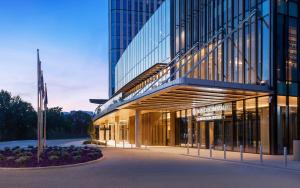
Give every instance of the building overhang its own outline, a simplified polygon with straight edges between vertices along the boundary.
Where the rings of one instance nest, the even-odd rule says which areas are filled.
[[[193,108],[228,102],[261,96],[266,96],[273,93],[268,85],[259,85],[247,84],[231,83],[218,81],[204,80],[189,78],[180,78],[143,93],[125,101],[123,101],[113,106],[105,112],[96,116],[94,120],[104,117],[106,115],[111,113],[116,110],[130,109],[130,110],[163,111],[174,111]]]
[[[89,99],[89,102],[94,104],[98,104],[101,105],[107,102],[109,100],[107,99]]]
[[[155,75],[160,71],[168,65],[165,63],[158,63],[154,65],[140,74],[136,77],[121,88],[114,94],[114,96],[122,92],[124,93],[128,91],[134,87],[138,84],[148,79],[154,75]]]

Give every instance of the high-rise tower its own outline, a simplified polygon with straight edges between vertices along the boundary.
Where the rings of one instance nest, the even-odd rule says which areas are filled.
[[[115,66],[124,51],[128,45],[149,18],[160,5],[164,0],[109,0],[109,98],[113,95],[115,91]]]

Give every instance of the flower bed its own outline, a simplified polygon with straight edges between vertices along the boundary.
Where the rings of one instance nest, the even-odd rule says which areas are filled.
[[[37,162],[37,148],[32,146],[28,146],[27,148],[22,148],[18,147],[10,148],[7,147],[0,151],[0,167],[16,167],[14,168],[23,167],[36,167],[57,166],[73,164],[81,163],[98,159],[102,157],[102,153],[99,148],[91,147],[77,147],[73,146],[67,147],[57,147],[59,146],[48,147],[44,149],[40,156],[40,163]]]

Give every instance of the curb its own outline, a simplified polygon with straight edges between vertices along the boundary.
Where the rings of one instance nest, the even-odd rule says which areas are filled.
[[[24,167],[20,168],[14,167],[16,168],[4,167],[0,167],[0,170],[37,170],[52,169],[69,168],[74,167],[86,165],[94,163],[101,161],[106,157],[102,156],[101,158],[94,160],[81,163],[71,164],[64,165],[58,166],[54,166],[38,167],[26,167],[28,168]]]
[[[287,167],[283,167],[267,164],[260,164],[248,162],[246,161],[242,162],[233,160],[227,160],[214,158],[206,157],[196,156],[184,154],[179,154],[179,155],[193,158],[197,158],[206,160],[210,160],[226,162],[233,163],[237,165],[249,166],[261,168],[268,168],[284,170],[295,172],[300,172],[300,170],[298,169],[291,168]]]

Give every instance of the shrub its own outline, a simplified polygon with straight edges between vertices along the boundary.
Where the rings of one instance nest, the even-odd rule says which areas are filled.
[[[12,150],[8,147],[6,147],[5,146],[4,151],[8,152]]]
[[[83,141],[83,143],[84,145],[91,144],[92,144],[92,141],[90,140],[85,140],[87,141]],[[87,146],[85,146],[85,147],[86,147]]]
[[[6,157],[7,162],[8,161],[12,161],[15,160],[15,157],[13,156],[10,156]]]
[[[75,155],[74,157],[73,155],[73,160],[77,161],[81,160],[81,156],[79,155]]]
[[[4,161],[5,159],[4,155],[0,154],[0,161]]]
[[[81,151],[79,150],[77,150],[70,153],[74,156],[78,155],[81,155]]]
[[[60,156],[61,154],[61,152],[56,150],[50,150],[52,151],[48,151],[47,153],[49,156],[53,155]]]
[[[47,158],[51,161],[55,161],[59,159],[59,156],[55,155],[52,155]]]
[[[16,146],[11,149],[13,150],[17,150],[21,148],[18,146]]]
[[[66,151],[62,151],[61,154],[62,158],[66,159],[70,157],[71,155]]]
[[[13,149],[12,153],[15,155],[17,155],[21,153],[21,149],[17,148]]]
[[[21,152],[17,154],[17,157],[23,156],[27,156],[32,157],[33,156],[32,152],[28,151],[23,151],[25,152]]]
[[[95,152],[91,152],[93,153],[89,153],[86,155],[90,158],[95,158],[99,157],[99,153]]]
[[[26,148],[30,149],[34,149],[34,146],[30,145]]]
[[[20,157],[15,160],[16,163],[23,164],[32,159],[31,158],[30,156],[22,156]]]

